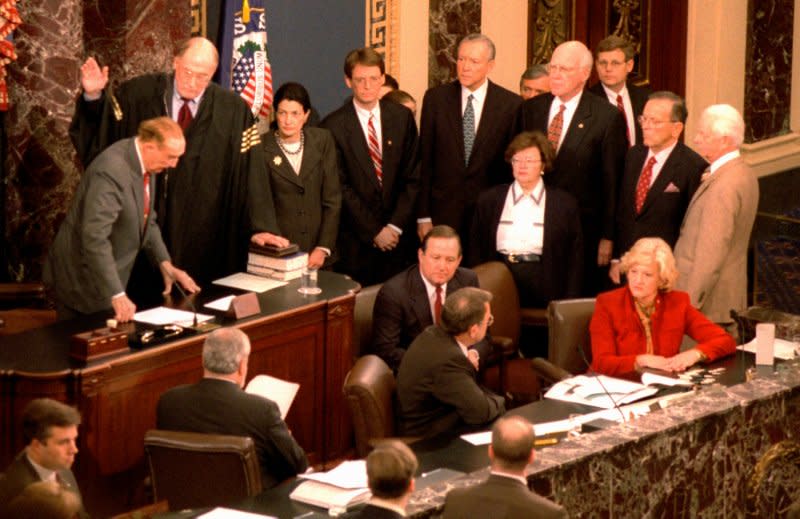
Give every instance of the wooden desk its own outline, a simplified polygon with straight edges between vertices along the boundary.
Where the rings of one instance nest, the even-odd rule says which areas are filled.
[[[79,429],[79,454],[74,468],[87,502],[92,502],[92,488],[98,488],[98,483],[142,466],[144,433],[155,426],[155,411],[158,398],[166,390],[178,385],[196,382],[202,377],[201,352],[204,335],[198,335],[139,351],[129,351],[85,364],[68,359],[69,337],[74,333],[103,326],[104,316],[98,315],[79,320],[65,322],[24,333],[0,338],[0,421],[3,425],[0,442],[0,467],[5,467],[23,446],[21,434],[21,414],[26,404],[34,398],[48,397],[76,405],[82,414],[83,422]],[[324,292],[317,296],[303,296],[297,292],[298,279],[285,286],[259,295],[262,314],[236,322],[219,316],[215,319],[222,324],[236,326],[248,334],[252,344],[249,366],[250,377],[264,373],[300,384],[300,389],[286,420],[295,437],[308,454],[310,463],[317,464],[347,455],[353,446],[349,416],[341,397],[344,378],[352,365],[353,313],[355,294],[361,287],[345,276],[320,271],[319,283]],[[200,306],[209,300],[238,291],[210,286],[199,294],[195,303],[201,312],[213,314]]]

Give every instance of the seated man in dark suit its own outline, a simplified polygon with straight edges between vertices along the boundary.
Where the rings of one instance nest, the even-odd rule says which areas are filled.
[[[168,430],[242,436],[248,436],[253,439],[261,467],[262,484],[265,489],[272,487],[284,480],[306,470],[308,463],[303,449],[298,445],[281,417],[277,405],[271,400],[247,393],[242,389],[247,374],[250,345],[248,337],[240,330],[233,328],[222,328],[214,331],[206,338],[202,351],[204,378],[196,384],[177,387],[169,390],[160,397],[157,408],[157,428]]]
[[[404,354],[414,339],[427,327],[437,323],[445,297],[465,286],[479,287],[477,275],[471,270],[459,267],[462,257],[459,235],[450,226],[440,225],[434,227],[426,234],[418,251],[419,263],[390,278],[381,288],[377,296],[373,311],[373,353],[380,356],[396,373]],[[469,354],[477,363],[481,357],[486,359],[491,349],[486,340],[482,340],[469,350]]]
[[[366,467],[369,486],[372,496],[365,507],[355,513],[344,516],[353,519],[399,519],[405,517],[405,510],[410,496],[414,489],[414,478],[418,465],[416,457],[408,446],[398,440],[388,440],[379,444],[366,458]]]
[[[30,485],[38,482],[47,481],[55,482],[66,491],[73,493],[80,502],[81,498],[79,489],[71,468],[78,450],[76,444],[81,417],[76,409],[51,399],[42,398],[31,401],[24,409],[22,419],[22,432],[26,447],[6,469],[5,476],[0,482],[0,517],[5,517],[9,511],[5,508]],[[88,517],[84,509],[80,506],[79,517]]]
[[[525,475],[525,467],[534,460],[534,435],[533,428],[527,420],[518,416],[509,416],[498,420],[492,428],[492,442],[487,451],[491,462],[491,474],[486,481],[476,486],[454,489],[447,494],[445,503],[443,519],[478,519],[482,518],[501,519],[544,519],[567,518],[567,513],[562,507],[538,495],[529,489]]]
[[[448,296],[443,306],[440,325],[429,327],[414,340],[402,359],[397,376],[398,421],[400,434],[433,436],[491,422],[505,411],[504,399],[479,386],[476,380],[477,364],[468,355],[468,348],[483,339],[493,320],[489,303],[492,298],[491,293],[474,287],[465,287]]]

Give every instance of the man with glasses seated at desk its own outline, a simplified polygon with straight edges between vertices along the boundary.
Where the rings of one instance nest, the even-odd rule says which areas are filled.
[[[401,360],[397,378],[398,420],[400,434],[433,436],[466,428],[485,425],[505,412],[504,399],[479,386],[476,380],[478,362],[468,355],[468,348],[483,339],[493,320],[490,307],[491,293],[474,287],[465,287],[448,296],[443,306],[440,325],[429,327],[415,339]]]

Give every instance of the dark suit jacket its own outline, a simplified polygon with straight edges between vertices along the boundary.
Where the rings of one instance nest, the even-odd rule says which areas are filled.
[[[386,281],[378,292],[373,310],[373,345],[372,352],[379,356],[396,372],[403,356],[410,345],[419,334],[433,323],[432,315],[427,293],[418,265],[414,265]],[[464,287],[479,287],[477,275],[471,270],[459,267],[446,287],[447,296]],[[484,339],[475,346],[482,360],[487,359],[491,349]]]
[[[578,206],[574,197],[568,193],[556,188],[546,188],[545,219],[542,256],[542,268],[544,276],[542,298],[548,301],[555,299],[572,298],[580,295],[583,270],[583,247]],[[472,266],[489,261],[497,260],[497,231],[510,185],[501,185],[484,192],[479,198],[472,226],[471,236],[474,238],[470,243],[466,258],[468,265]]]
[[[636,189],[648,152],[648,147],[637,145],[630,149],[626,158],[624,174],[620,190],[617,219],[617,237],[614,257],[619,258],[632,247],[635,242],[642,237],[655,236],[664,239],[673,249],[680,233],[680,227],[689,202],[700,184],[702,174],[708,164],[702,157],[682,143],[678,142],[649,190],[640,214],[636,213],[635,207]]]
[[[196,384],[176,387],[166,392],[160,397],[157,408],[157,428],[178,431],[245,436],[251,437],[254,441],[261,467],[263,488],[270,488],[284,480],[306,470],[308,463],[304,452],[291,435],[275,403],[259,396],[248,394],[232,382],[216,379],[204,378]]]
[[[144,224],[144,192],[142,172],[133,139],[125,139],[110,146],[93,161],[83,176],[66,217],[58,231],[45,266],[43,278],[46,284],[53,289],[59,302],[73,310],[86,314],[110,308],[112,296],[125,290],[139,250],[144,250],[154,265],[170,258],[155,219],[154,202],[156,198],[155,175],[150,177],[151,209],[148,219]]]
[[[514,119],[522,100],[518,95],[489,81],[488,88],[469,163],[465,165],[462,123],[461,86],[458,80],[450,83],[429,89],[425,94],[422,106],[421,123],[421,189],[417,217],[431,217],[434,225],[446,224],[458,230],[465,244],[475,202],[480,192],[493,185],[510,181],[511,169],[504,159],[505,149],[515,134]]]
[[[398,424],[402,435],[416,435],[433,436],[448,432],[452,433],[469,426],[484,426],[505,412],[504,399],[480,387],[476,381],[476,371],[453,338],[437,326],[430,326],[415,339],[401,360],[397,378]]]
[[[564,508],[540,496],[515,479],[497,475],[490,475],[486,481],[475,486],[450,490],[446,497],[443,515],[443,519],[479,519],[483,518],[500,519],[556,519],[569,517]]]
[[[372,269],[380,269],[376,261],[391,261],[386,256],[409,255],[412,247],[400,246],[389,254],[374,256],[373,238],[389,223],[403,230],[403,245],[414,236],[413,215],[419,188],[418,153],[418,134],[416,124],[410,111],[401,105],[385,100],[380,101],[382,141],[382,182],[378,182],[369,153],[368,146],[352,100],[348,99],[343,106],[327,116],[320,125],[330,131],[336,143],[343,200],[338,242],[339,256],[337,270],[351,275],[366,285],[383,281],[390,276],[370,275]]]
[[[619,179],[623,169],[627,147],[625,122],[618,110],[610,105],[606,99],[584,91],[555,160],[553,169],[543,177],[548,187],[558,187],[572,194],[577,200],[580,208],[587,262],[596,263],[597,244],[601,238],[614,240],[616,206]],[[550,93],[537,96],[524,102],[520,111],[518,122],[520,131],[538,130],[547,135],[549,110],[555,98]]]
[[[5,477],[0,480],[0,517],[5,517],[4,508],[30,484],[41,481],[38,474],[23,451],[12,462],[7,468],[5,472]],[[71,470],[62,470],[57,472],[63,487],[67,490],[76,494],[81,499],[81,493],[74,476]],[[81,518],[87,518],[89,517],[82,504],[79,514]]]
[[[385,508],[369,504],[366,505],[366,506],[356,511],[347,513],[341,516],[344,519],[402,519],[404,516],[398,514],[392,510]]]
[[[274,132],[269,132],[263,136],[264,151],[280,233],[293,243],[297,243],[302,251],[311,253],[316,246],[325,247],[332,251],[335,247],[341,206],[341,193],[335,144],[329,132],[325,129],[305,127],[304,132],[304,147],[299,176],[295,172],[286,156],[277,144]]]
[[[633,114],[635,130],[636,146],[643,143],[642,129],[640,124],[637,119],[642,113],[649,96],[652,92],[649,88],[637,86],[627,81],[626,85],[631,101],[633,109]],[[602,98],[608,100],[607,96],[601,82],[598,82],[588,89],[588,90]],[[611,105],[616,108],[616,104]]]

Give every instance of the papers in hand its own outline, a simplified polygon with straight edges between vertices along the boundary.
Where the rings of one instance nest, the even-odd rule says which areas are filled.
[[[800,344],[791,342],[784,339],[774,338],[774,357],[784,360],[794,359],[800,350]],[[752,353],[756,353],[756,339],[755,339],[743,345],[739,345],[737,349]]]
[[[285,419],[300,386],[299,384],[286,381],[267,375],[258,375],[252,379],[245,389],[247,393],[254,394],[275,402],[280,410],[281,418]]]
[[[326,472],[301,474],[298,477],[306,480],[297,487],[290,495],[291,499],[327,509],[334,508],[344,508],[367,501],[371,495],[368,487],[366,469],[366,463],[363,459],[354,461],[345,461],[335,468]]]
[[[195,313],[193,312],[174,309],[162,306],[135,313],[133,321],[155,325],[175,324],[183,326],[190,326],[194,323]],[[214,315],[200,314],[196,314],[198,323],[208,321],[214,318]]]
[[[286,285],[286,282],[246,273],[237,273],[213,281],[213,284],[225,286],[260,293],[282,286]]]
[[[547,398],[609,409],[651,396],[658,392],[658,388],[652,387],[629,381],[601,375],[593,376],[579,375],[562,381],[556,384],[544,395]]]

